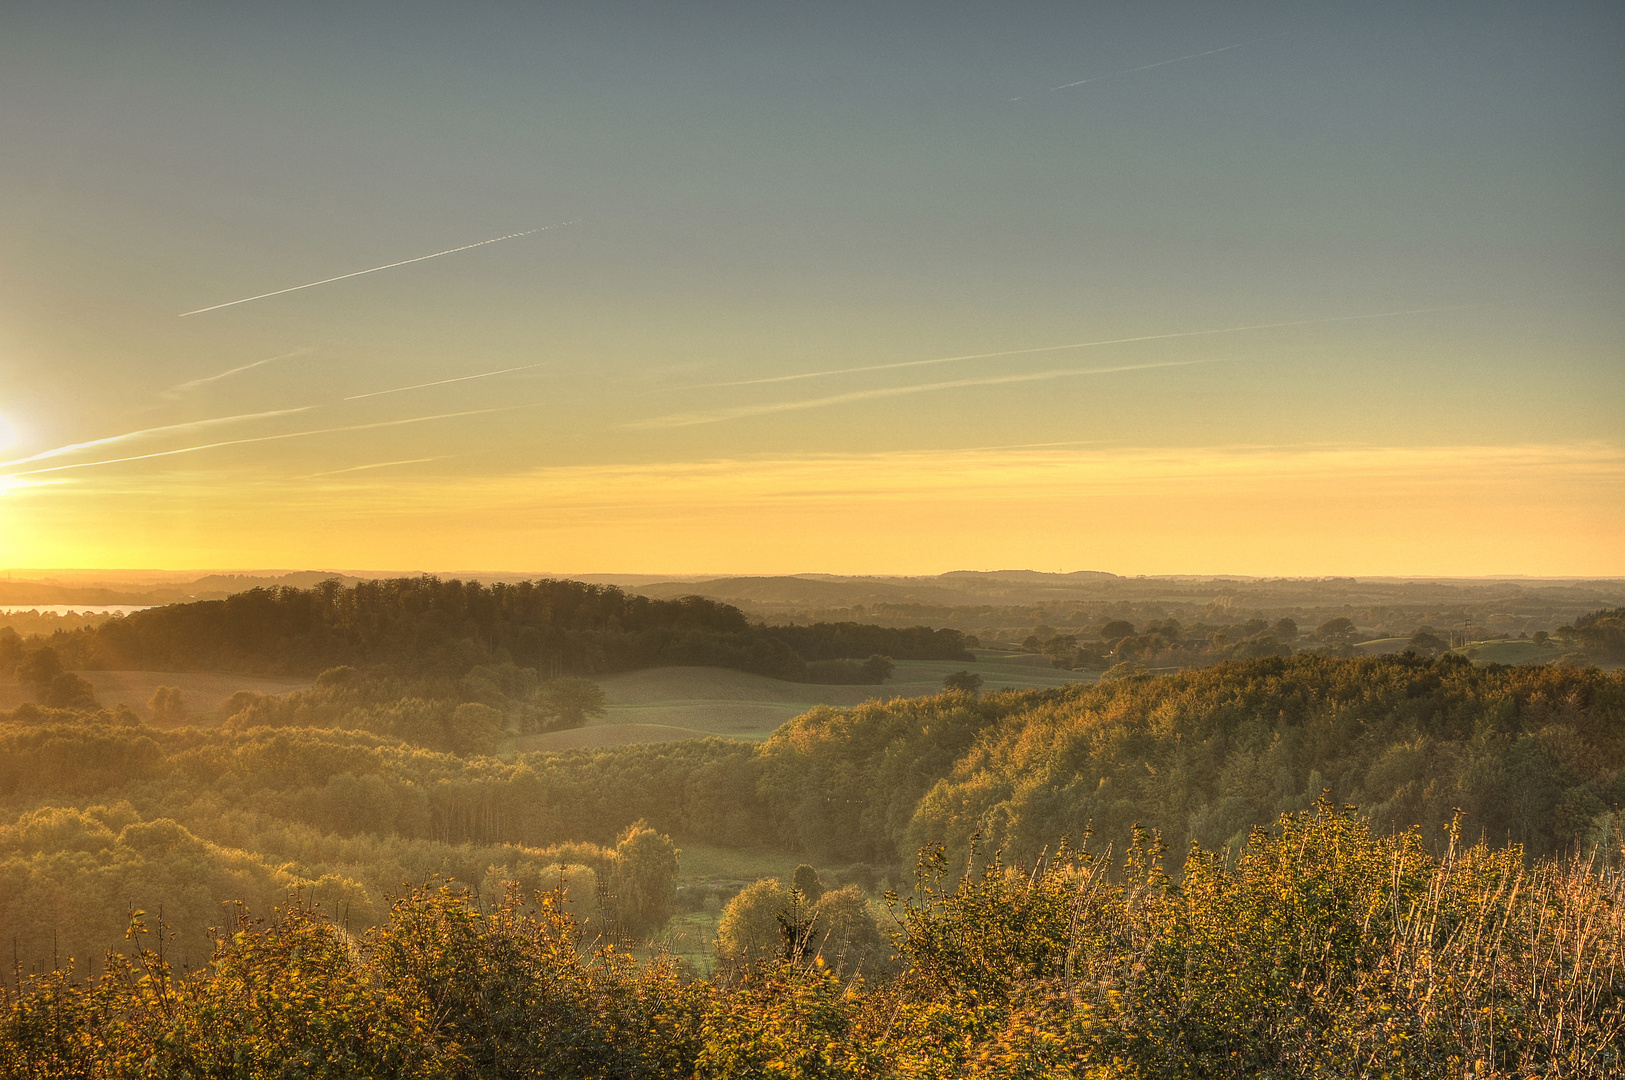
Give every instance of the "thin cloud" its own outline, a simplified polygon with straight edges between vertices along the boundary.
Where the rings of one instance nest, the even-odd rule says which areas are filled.
[[[429,415],[355,425],[339,426],[203,444],[164,451],[118,458],[56,466],[41,469],[20,471],[9,476],[30,476],[45,473],[139,461],[191,453],[223,447],[269,442],[317,435],[395,427],[438,420],[497,413],[537,407],[539,403],[527,404]]]
[[[633,428],[664,428],[694,426],[753,416],[833,406],[858,401],[909,395],[942,390],[1016,383],[1213,363],[1217,359],[1203,359],[1081,369],[1063,369],[1012,375],[979,377],[905,386],[871,389],[796,401],[750,405],[703,413],[676,414],[622,425]]]
[[[206,377],[178,384],[160,392],[161,396],[172,399],[178,398],[186,393],[203,386],[253,369],[271,363],[311,353],[313,349],[309,347],[263,359]]]
[[[448,255],[503,241],[574,224],[568,221],[557,224],[505,235],[421,256],[367,269],[339,275],[333,277],[181,313],[181,318],[297,291]]]
[[[1133,68],[1099,75],[1050,88],[1050,92],[1068,89],[1105,79],[1131,74],[1229,51],[1249,43],[1243,42],[1218,48],[1161,61]]]
[[[444,460],[453,455],[440,455],[440,456],[372,463],[341,469],[326,471],[295,478],[296,479],[312,479],[389,467],[434,462]]]
[[[1198,337],[1268,329],[1330,324],[1341,322],[1419,314],[1432,314],[1457,310],[1470,305],[1455,305],[1446,307],[1402,310],[1301,320],[1284,321],[1191,331],[1154,334],[976,354],[969,354],[826,370],[762,378],[692,385],[681,389],[704,389],[778,383],[840,375],[892,370],[974,360],[1038,354],[1057,351],[1152,341]]]
[[[420,389],[480,379],[516,372],[535,369],[547,365],[539,363],[431,382],[354,395],[344,398],[345,402]]]
[[[61,456],[81,450],[150,436],[203,429],[226,424],[278,417],[305,412],[322,407],[317,404],[292,408],[206,419],[144,429],[108,437],[71,444],[47,450],[27,457],[0,463],[0,469]]]

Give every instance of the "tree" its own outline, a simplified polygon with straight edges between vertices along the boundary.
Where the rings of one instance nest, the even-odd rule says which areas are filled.
[[[621,929],[634,938],[642,939],[664,927],[669,919],[675,897],[679,865],[679,851],[668,836],[657,833],[640,819],[623,833],[615,849],[610,878],[610,907]]]
[[[186,710],[182,692],[177,686],[157,686],[147,705],[155,720],[164,723],[178,723],[185,719]]]
[[[542,685],[537,693],[538,703],[550,718],[548,729],[557,730],[584,726],[588,719],[604,715],[607,711],[605,695],[601,687],[587,679],[570,677],[552,680]]]
[[[1352,620],[1345,617],[1338,617],[1324,623],[1317,629],[1317,635],[1321,641],[1331,644],[1346,644],[1350,643],[1356,631],[1356,627]]]
[[[1102,641],[1115,642],[1132,635],[1136,632],[1133,624],[1125,620],[1112,620],[1102,626],[1099,632]]]
[[[15,669],[15,675],[18,680],[32,687],[37,698],[42,698],[48,691],[54,679],[65,671],[59,656],[53,648],[47,646],[28,653]]]
[[[717,926],[716,947],[719,958],[731,964],[744,965],[775,958],[788,952],[784,925],[795,925],[800,922],[796,897],[778,879],[763,879],[748,886],[733,898],[724,909]]]
[[[1410,638],[1407,643],[1411,649],[1421,655],[1428,656],[1433,656],[1443,652],[1448,648],[1448,644],[1434,633],[1431,627],[1424,626],[1418,629]]]
[[[1077,641],[1075,635],[1061,635],[1057,634],[1044,642],[1041,647],[1042,654],[1051,660],[1055,666],[1067,668],[1071,667],[1077,648]]]
[[[445,748],[459,755],[490,754],[504,735],[502,714],[489,706],[477,703],[462,703],[455,708],[445,723]]]
[[[812,914],[810,948],[838,973],[860,971],[870,975],[883,974],[888,966],[888,950],[862,891],[852,884],[827,892],[817,901]]]
[[[804,902],[810,905],[818,903],[824,892],[823,884],[816,869],[808,864],[802,864],[796,867],[792,879],[792,889],[801,894]]]
[[[1283,617],[1276,622],[1271,629],[1276,640],[1284,644],[1290,644],[1298,639],[1299,627],[1292,618]]]
[[[55,708],[82,710],[93,710],[99,708],[92,684],[78,675],[70,672],[62,672],[55,676],[46,690],[40,697],[40,703]]]
[[[872,654],[862,665],[862,674],[866,681],[873,684],[881,684],[892,675],[895,669],[895,664],[890,657],[879,654]]]
[[[979,692],[984,684],[982,676],[973,672],[962,670],[953,673],[945,677],[943,683],[945,690],[973,694]]]

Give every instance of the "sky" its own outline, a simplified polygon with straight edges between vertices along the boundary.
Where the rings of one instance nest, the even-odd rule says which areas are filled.
[[[1617,4],[363,4],[13,4],[0,13],[0,567],[319,568],[627,573],[919,573],[1002,568],[1160,573],[1625,576],[1625,9]]]

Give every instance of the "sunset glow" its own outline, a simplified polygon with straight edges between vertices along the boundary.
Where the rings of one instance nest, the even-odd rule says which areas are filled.
[[[702,27],[665,12],[441,15],[407,21],[375,51],[371,19],[224,12],[150,20],[110,7],[98,23],[13,17],[0,45],[6,153],[0,174],[0,398],[0,562],[16,567],[312,566],[430,570],[916,573],[1013,566],[1143,573],[1607,575],[1625,573],[1625,358],[1618,71],[1600,38],[1553,14],[1486,15],[1465,40],[1445,16],[1255,9],[1191,14],[1172,24],[1144,14],[1041,13],[1017,26],[937,13],[917,48],[901,12],[760,10]]]

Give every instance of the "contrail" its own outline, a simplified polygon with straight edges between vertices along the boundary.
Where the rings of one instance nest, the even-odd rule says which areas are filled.
[[[222,447],[251,444],[317,435],[401,426],[437,420],[489,414],[539,407],[540,403],[527,404],[438,414],[355,425],[340,426],[217,442],[121,458],[56,466],[7,474],[8,478],[151,459],[190,453]]]
[[[1051,88],[1050,92],[1068,89],[1104,79],[1135,73],[1192,59],[1213,55],[1240,47],[1248,42],[1235,44],[1128,69],[1103,74]]]
[[[374,463],[361,465],[342,469],[326,471],[295,478],[293,479],[311,479],[394,466],[433,462],[443,460],[450,455]]]
[[[825,407],[857,401],[968,387],[995,385],[1195,365],[1220,362],[1216,359],[1174,361],[1084,369],[1062,369],[1013,375],[978,377],[924,384],[857,391],[805,400],[744,406],[707,413],[678,414],[625,424],[628,428],[664,428],[693,426],[752,416]]]
[[[314,349],[307,347],[287,353],[260,360],[210,376],[182,383],[160,392],[160,396],[173,399],[201,386],[245,372],[263,365],[310,353]]]
[[[701,389],[777,383],[832,376],[890,370],[982,359],[1007,357],[1130,343],[1198,337],[1267,329],[1313,325],[1420,314],[1430,314],[1458,310],[1472,305],[1454,305],[1439,308],[1414,309],[1300,320],[1283,321],[1190,331],[1144,335],[1114,339],[1104,339],[1068,344],[943,357],[825,370],[771,377],[686,386],[679,389]]]
[[[181,313],[181,318],[288,293],[418,262],[548,230],[573,224],[569,221],[506,235],[376,267],[344,274],[313,282]]]
[[[539,363],[461,377],[349,396],[341,400],[350,401],[419,389],[473,380],[537,368],[546,365]]]
[[[304,412],[321,407],[317,404],[293,408],[207,419],[145,429],[113,436],[71,444],[44,451],[27,457],[0,463],[0,469],[60,456],[84,449],[111,444],[142,437],[173,432],[193,430],[231,423],[276,417]]]

